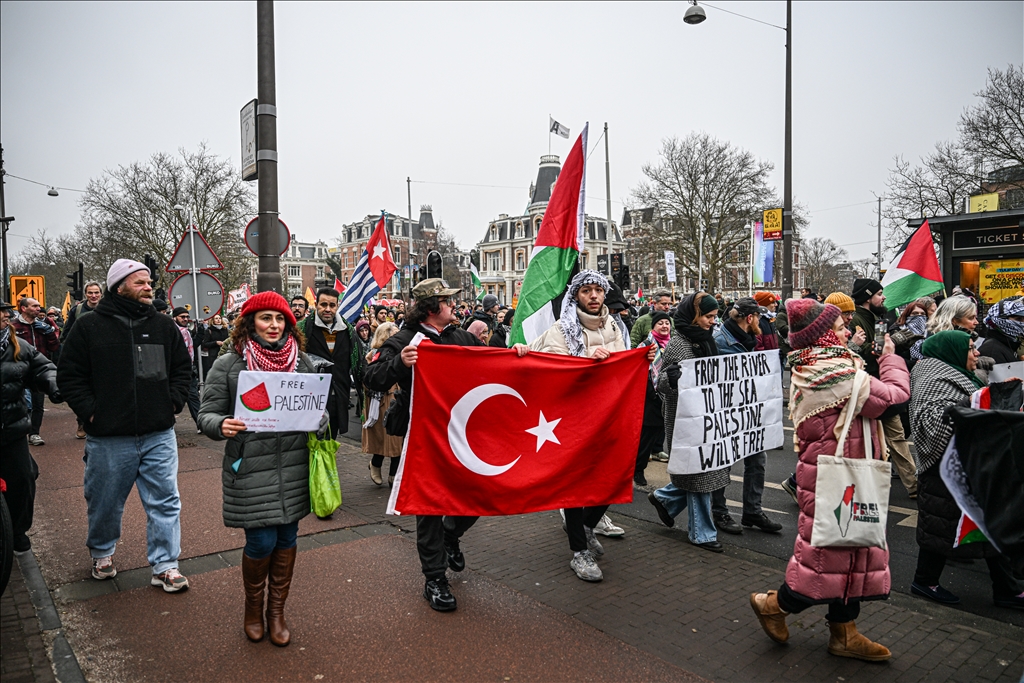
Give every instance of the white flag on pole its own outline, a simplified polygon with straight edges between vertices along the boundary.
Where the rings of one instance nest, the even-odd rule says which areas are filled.
[[[568,139],[570,134],[570,129],[555,120],[549,116],[549,133],[554,133],[564,138]]]

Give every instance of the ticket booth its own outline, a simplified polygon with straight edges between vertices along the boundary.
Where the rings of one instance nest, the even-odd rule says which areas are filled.
[[[939,260],[947,296],[956,285],[974,292],[984,304],[991,305],[1003,298],[1024,292],[1024,208],[980,213],[933,217],[928,220],[935,241],[940,247]],[[919,227],[924,219],[914,219],[907,224],[913,229]]]

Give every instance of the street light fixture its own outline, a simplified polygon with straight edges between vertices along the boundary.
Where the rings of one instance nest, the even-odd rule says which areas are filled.
[[[49,195],[47,196],[55,197],[59,196],[59,194],[56,188],[51,186],[47,193]]]
[[[783,280],[781,289],[783,301],[792,297],[793,287],[793,248],[792,239],[793,235],[792,194],[792,145],[791,126],[792,118],[791,95],[791,0],[786,1],[786,26],[782,27],[751,17],[710,5],[715,9],[785,31],[786,35],[785,126],[785,142],[783,216]],[[707,16],[694,0],[690,1],[694,4],[684,14],[683,21],[688,24],[700,24]]]

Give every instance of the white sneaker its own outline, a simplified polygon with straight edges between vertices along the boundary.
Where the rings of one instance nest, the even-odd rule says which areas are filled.
[[[580,579],[589,582],[598,582],[603,579],[603,575],[594,558],[589,550],[585,550],[574,555],[569,565]]]
[[[28,437],[28,443],[33,446],[40,446],[45,445],[45,442],[39,434],[35,434]]]
[[[601,535],[609,537],[621,537],[625,535],[624,529],[615,525],[607,515],[603,515],[601,519],[594,528],[594,532]]]
[[[603,556],[604,552],[603,546],[601,544],[595,537],[594,530],[588,527],[584,526],[584,530],[587,541],[588,549],[595,558]]]

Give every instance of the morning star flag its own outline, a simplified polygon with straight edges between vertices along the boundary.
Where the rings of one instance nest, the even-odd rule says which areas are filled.
[[[387,285],[397,268],[394,262],[386,229],[386,213],[382,212],[381,217],[358,262],[339,306],[339,313],[346,321],[353,323],[359,316],[365,304]]]
[[[418,357],[413,374],[410,421],[399,468],[386,512],[390,514],[489,516],[628,502],[632,499],[632,478],[642,419],[648,362],[645,348],[615,353],[603,361],[535,352],[520,358],[513,350],[435,345],[424,340],[418,347]]]
[[[549,115],[549,133],[556,134],[568,140],[570,132],[569,128],[556,121]]]
[[[509,341],[509,347],[516,343],[529,343],[549,328],[556,321],[551,301],[562,296],[580,252],[583,248],[585,219],[585,156],[589,123],[586,125],[573,146],[559,175],[542,221],[524,278]]]
[[[477,299],[482,299],[484,295],[483,287],[479,276],[479,272],[475,264],[470,263],[470,268],[472,280]]]
[[[926,219],[907,241],[893,259],[882,281],[886,300],[884,305],[891,310],[910,303],[918,298],[935,293],[944,289],[941,272],[934,249],[931,231]]]

